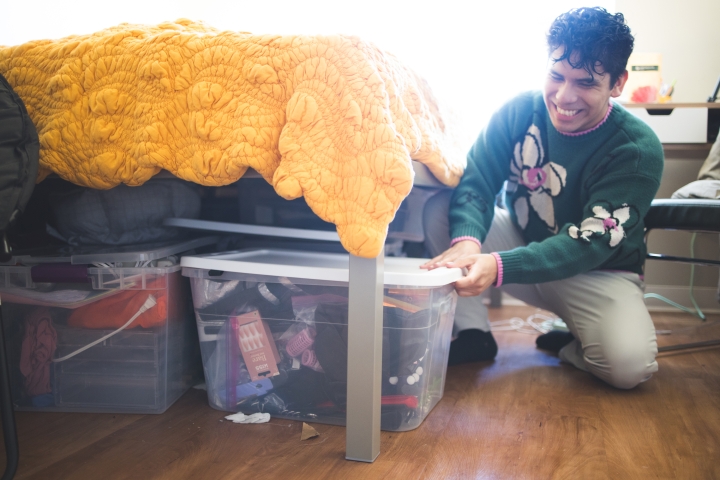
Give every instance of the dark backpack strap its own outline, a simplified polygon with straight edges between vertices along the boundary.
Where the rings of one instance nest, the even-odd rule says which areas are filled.
[[[4,77],[0,73],[0,257],[7,258],[9,248],[6,240],[5,233],[11,223],[24,209],[32,193],[37,176],[39,164],[39,145],[38,134],[23,102]]]

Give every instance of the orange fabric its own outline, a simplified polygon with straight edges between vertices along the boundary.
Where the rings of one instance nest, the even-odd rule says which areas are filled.
[[[156,282],[148,282],[148,290],[129,290],[79,308],[75,309],[68,320],[68,326],[95,329],[119,328],[134,316],[152,293],[158,304],[145,312],[126,328],[133,328],[138,327],[149,328],[161,325],[167,320],[167,294],[165,289],[153,290],[153,287],[160,287]]]
[[[423,163],[442,184],[456,187],[465,168],[465,153],[455,152],[455,143],[427,82],[392,55],[357,37],[338,35],[321,36],[263,35],[219,30],[186,20],[156,25],[120,25],[88,35],[33,41],[18,46],[0,47],[0,71],[24,102],[38,132],[40,143],[40,179],[52,172],[76,184],[105,190],[120,184],[139,186],[164,169],[182,179],[210,186],[228,185],[240,179],[251,166],[286,200],[302,197],[321,219],[335,224],[343,246],[352,254],[373,259],[383,250],[389,224],[413,185],[413,159]]]

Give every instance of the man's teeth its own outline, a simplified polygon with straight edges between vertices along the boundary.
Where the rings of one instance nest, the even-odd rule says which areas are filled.
[[[561,114],[565,116],[573,116],[577,114],[579,110],[565,110],[559,107],[557,107],[557,111]]]

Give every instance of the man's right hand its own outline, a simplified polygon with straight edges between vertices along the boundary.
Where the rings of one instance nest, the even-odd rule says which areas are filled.
[[[480,245],[473,241],[469,240],[464,240],[455,244],[447,250],[419,267],[421,268],[431,270],[438,268],[447,266],[448,263],[453,262],[471,255],[481,254]]]

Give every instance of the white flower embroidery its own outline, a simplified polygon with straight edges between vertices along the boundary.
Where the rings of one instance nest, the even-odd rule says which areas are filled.
[[[630,217],[630,208],[626,203],[620,208],[615,210],[611,213],[601,206],[596,206],[592,209],[595,216],[587,218],[582,222],[579,228],[573,225],[568,230],[568,234],[575,239],[580,239],[589,242],[592,235],[597,234],[599,237],[609,232],[610,236],[609,246],[614,247],[618,245],[625,235],[622,225],[628,221]]]
[[[558,226],[556,224],[552,197],[559,195],[566,183],[566,171],[564,167],[553,162],[543,163],[545,160],[539,128],[532,124],[526,134],[523,142],[516,144],[510,167],[511,172],[508,180],[506,189],[508,193],[514,193],[517,189],[518,184],[525,186],[529,193],[529,204],[553,233],[557,233]],[[516,200],[514,206],[520,227],[525,230],[529,219],[529,209],[526,197],[521,197]]]

